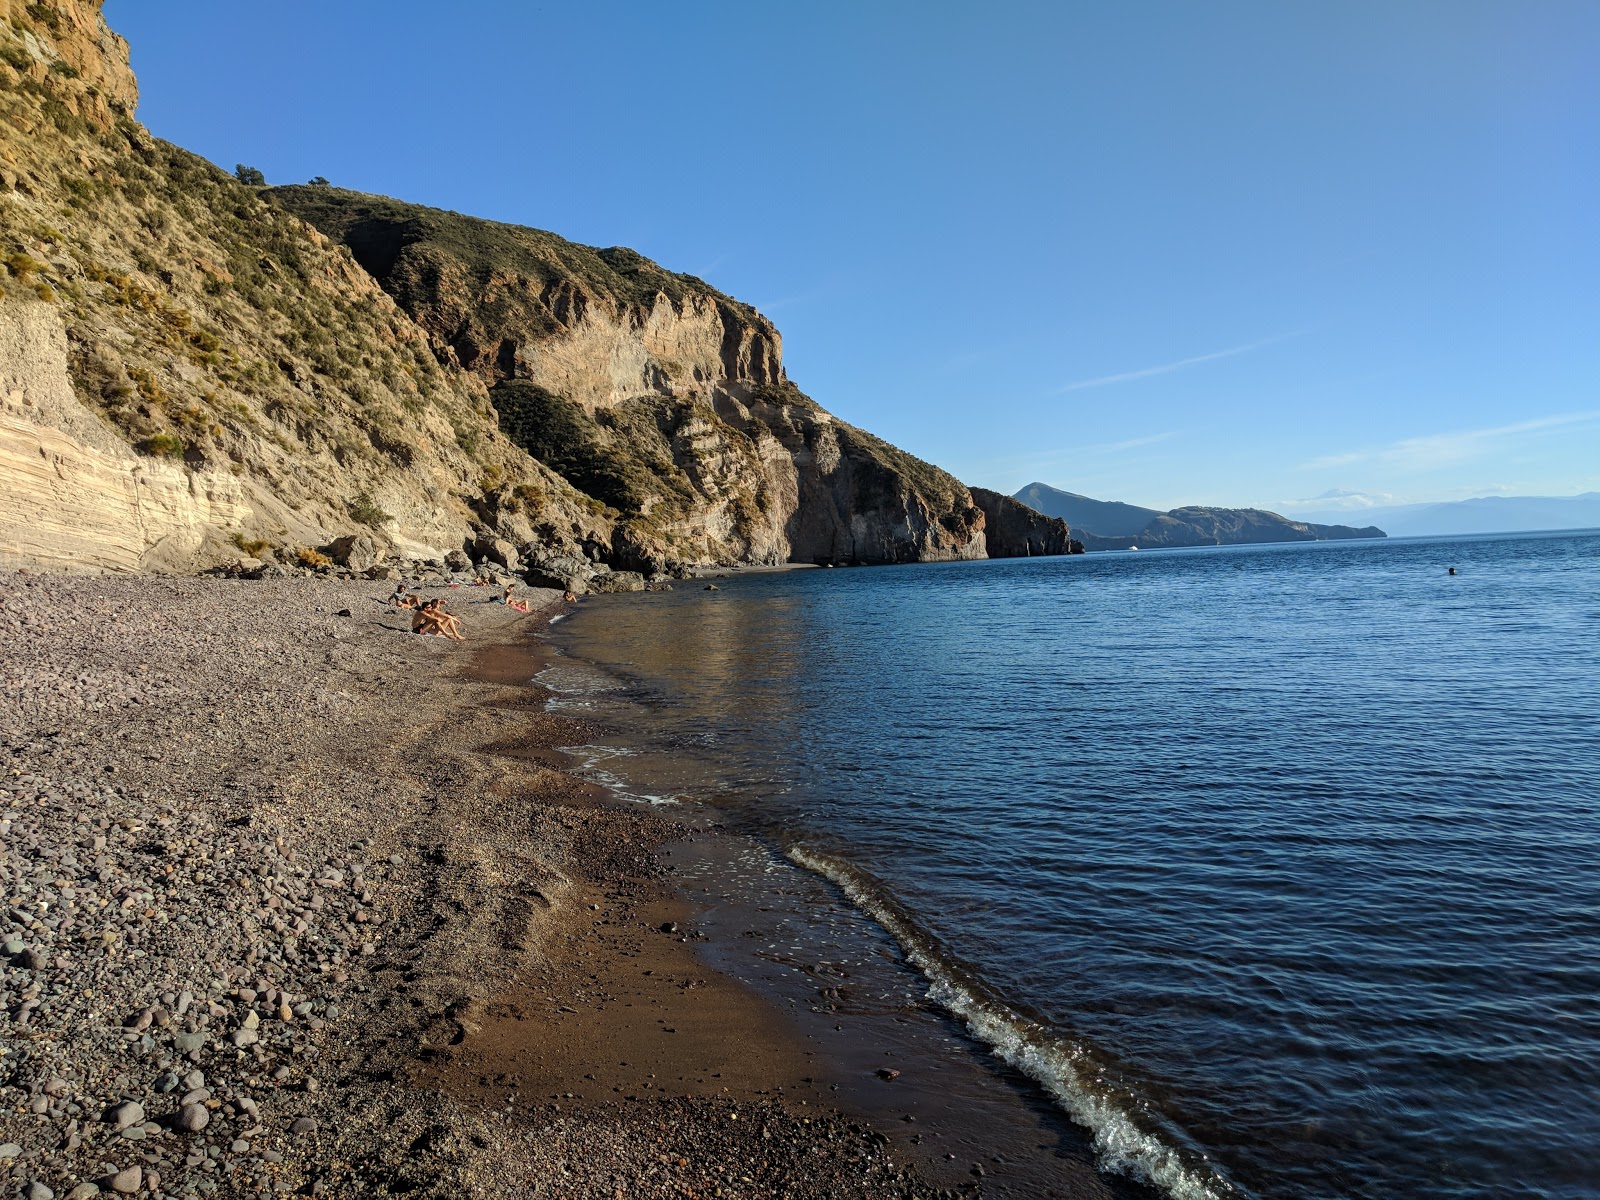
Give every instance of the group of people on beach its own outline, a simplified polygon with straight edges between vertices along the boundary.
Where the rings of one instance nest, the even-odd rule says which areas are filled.
[[[415,591],[408,591],[403,579],[397,586],[387,602],[395,608],[413,611],[412,632],[465,641],[461,619],[446,610],[443,598],[437,597],[424,600]],[[514,583],[506,583],[500,595],[489,600],[524,613],[530,612],[530,604],[519,598],[514,598]],[[487,586],[489,581],[480,576],[471,586]],[[568,593],[567,598],[573,601],[577,598]]]

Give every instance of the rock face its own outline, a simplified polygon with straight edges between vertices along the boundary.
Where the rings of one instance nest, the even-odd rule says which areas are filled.
[[[785,379],[779,333],[749,306],[621,248],[590,249],[555,236],[322,187],[265,190],[149,135],[132,117],[137,95],[126,43],[106,27],[98,0],[0,1],[0,259],[6,311],[0,319],[0,461],[6,466],[0,557],[98,569],[193,569],[219,563],[321,564],[331,544],[348,570],[393,558],[441,561],[448,552],[488,545],[509,570],[550,557],[650,575],[692,564],[903,561],[983,556],[982,513],[952,477],[832,417]]]
[[[582,247],[545,232],[500,224],[326,187],[288,187],[269,192],[279,203],[343,245],[430,338],[446,363],[486,383],[503,432],[575,486],[619,515],[612,553],[622,566],[672,562],[887,562],[982,557],[982,518],[966,489],[950,476],[830,416],[784,377],[780,335],[761,314],[693,277],[673,274],[628,249]]]
[[[1015,498],[985,489],[972,488],[971,495],[986,517],[984,531],[987,556],[994,558],[1073,554],[1075,544],[1068,524],[1063,519],[1042,515]]]
[[[166,460],[138,455],[76,400],[68,370],[66,337],[55,313],[45,304],[0,299],[0,480],[4,481],[0,518],[0,563],[119,570],[178,568],[193,560],[213,530],[242,527],[252,513],[238,479],[222,470],[190,470]]]

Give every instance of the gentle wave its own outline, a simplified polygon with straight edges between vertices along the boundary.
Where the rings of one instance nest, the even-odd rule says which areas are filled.
[[[953,964],[950,957],[865,871],[802,845],[786,850],[791,862],[832,882],[859,909],[886,931],[927,981],[929,998],[963,1022],[968,1031],[1001,1059],[1041,1085],[1073,1120],[1091,1131],[1099,1168],[1153,1185],[1176,1200],[1221,1200],[1241,1194],[1212,1168],[1190,1165],[1179,1151],[1137,1124],[1128,1108],[1139,1105],[1133,1096],[1124,1100],[1095,1084],[1085,1050],[1049,1033],[1036,1022],[1021,1015]]]
[[[635,791],[622,776],[601,765],[617,759],[630,757],[636,752],[624,747],[581,744],[559,747],[560,751],[578,760],[575,769],[578,775],[605,788],[621,799],[653,806],[675,805],[679,803],[679,796]]]

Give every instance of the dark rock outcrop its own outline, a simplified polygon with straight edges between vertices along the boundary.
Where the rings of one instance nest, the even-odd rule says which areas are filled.
[[[975,504],[983,511],[985,519],[984,533],[987,556],[991,558],[1021,557],[1074,553],[1070,526],[1062,519],[1041,514],[1012,497],[983,488],[971,488]]]

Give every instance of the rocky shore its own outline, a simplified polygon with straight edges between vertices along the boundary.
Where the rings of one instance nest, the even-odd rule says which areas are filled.
[[[805,1058],[752,997],[697,966],[662,874],[660,848],[683,831],[648,812],[614,804],[565,772],[555,747],[583,740],[582,725],[544,712],[530,636],[561,597],[537,591],[534,616],[488,604],[489,589],[436,590],[467,623],[468,644],[411,636],[405,615],[383,606],[386,583],[332,579],[233,580],[71,576],[0,572],[0,884],[0,1194],[40,1199],[95,1196],[920,1196],[938,1194],[888,1158],[881,1137],[806,1092]]]

